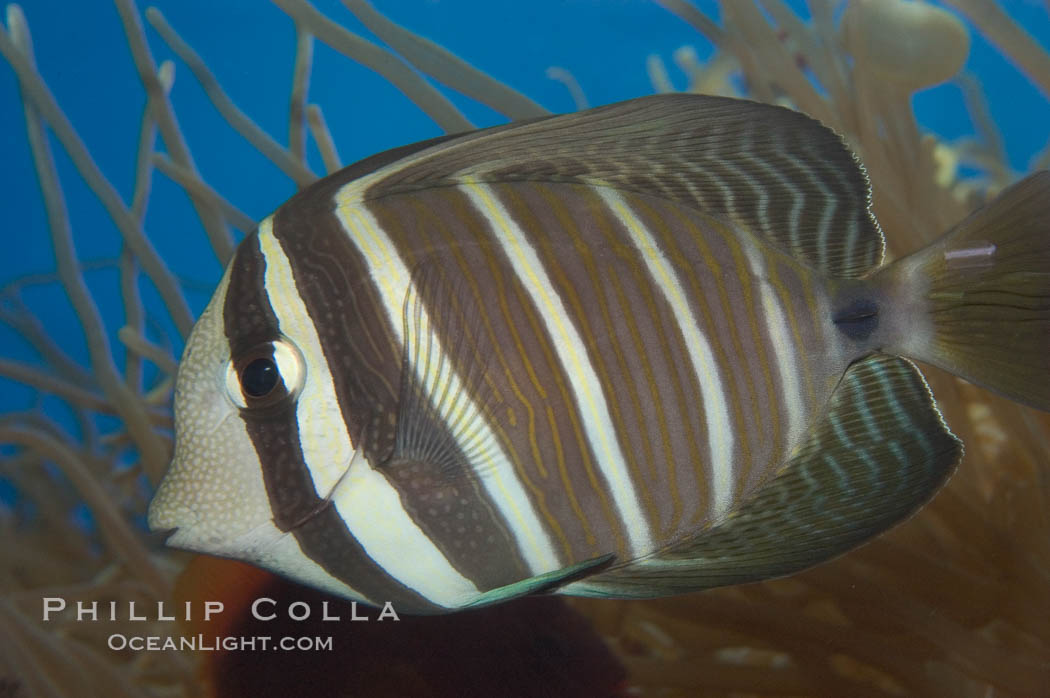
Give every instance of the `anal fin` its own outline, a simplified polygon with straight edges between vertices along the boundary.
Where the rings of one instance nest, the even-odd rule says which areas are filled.
[[[800,571],[853,549],[917,512],[949,477],[962,454],[961,444],[943,423],[921,374],[908,360],[877,354],[851,366],[832,396],[827,411],[779,473],[724,522],[642,560],[608,570],[562,588],[563,593],[588,596],[645,598],[768,579]]]

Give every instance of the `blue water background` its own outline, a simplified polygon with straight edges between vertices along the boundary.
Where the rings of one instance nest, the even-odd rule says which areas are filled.
[[[375,5],[392,19],[434,41],[554,111],[572,111],[574,102],[563,86],[544,75],[550,65],[566,68],[578,78],[592,106],[652,93],[644,62],[654,52],[665,60],[677,87],[686,87],[671,58],[674,49],[691,44],[705,58],[712,48],[687,25],[655,4],[638,0],[531,0],[524,2],[461,0],[376,0]],[[107,177],[128,202],[132,194],[138,130],[145,100],[114,5],[102,1],[30,0],[22,4],[31,27],[38,65],[54,94]],[[287,108],[295,50],[293,22],[264,0],[169,0],[156,3],[176,30],[201,54],[235,102],[281,143],[287,142]],[[440,134],[441,130],[401,93],[377,75],[316,42],[309,101],[321,104],[345,164],[375,152]],[[176,79],[172,97],[182,129],[204,179],[255,220],[267,215],[295,191],[294,185],[229,127],[213,109],[187,67],[176,59]],[[21,102],[12,69],[0,64],[0,231],[0,288],[29,274],[51,274],[55,267],[46,217],[25,136]],[[983,82],[993,118],[1002,131],[1011,167],[1020,172],[1047,142],[1050,103],[992,47],[975,34],[968,69]],[[202,310],[221,272],[183,190],[156,172],[146,229],[155,246],[185,284],[193,313]],[[106,212],[79,178],[68,157],[52,139],[79,257],[90,265],[85,275],[112,332],[123,323],[116,265],[121,240]],[[88,367],[83,334],[59,284],[52,282],[27,285],[21,296],[62,347]],[[921,126],[951,140],[974,132],[958,89],[949,84],[920,93],[914,100]],[[39,406],[72,428],[58,400],[39,401],[36,391],[0,378],[0,413]],[[1050,46],[1050,20],[1046,4],[1037,0],[1008,0],[1006,8],[1046,46]],[[0,356],[43,365],[26,343],[8,328],[0,325]],[[446,91],[477,126],[501,123],[504,118],[452,92]],[[354,31],[372,37],[337,0],[321,0],[316,7]],[[170,323],[164,317],[148,331],[152,341],[182,349]],[[147,24],[150,46],[157,62],[174,56]],[[324,170],[313,144],[309,160],[316,173]],[[158,307],[154,291],[143,283],[147,306]],[[697,0],[698,7],[716,13],[716,2]]]

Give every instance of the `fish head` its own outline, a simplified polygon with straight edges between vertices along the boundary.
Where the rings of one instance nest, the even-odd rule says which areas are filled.
[[[297,284],[310,285],[318,281],[308,275],[296,278],[273,233],[270,218],[241,243],[215,293],[190,334],[178,370],[175,391],[175,446],[173,459],[149,507],[148,524],[152,530],[169,532],[168,546],[244,561],[306,585],[354,600],[367,600],[351,586],[357,567],[330,573],[302,542],[304,530],[317,533],[333,515],[335,491],[360,491],[359,482],[349,475],[355,462],[366,471],[363,442],[351,438],[347,420],[360,423],[363,416],[352,409],[345,414],[338,401],[323,350]]]
[[[294,343],[260,322],[259,339],[235,350],[227,333],[224,313],[231,274],[228,269],[215,294],[191,332],[179,366],[175,390],[175,455],[150,505],[147,522],[152,530],[173,531],[167,543],[178,548],[243,559],[251,557],[247,539],[271,522],[273,516],[263,479],[259,456],[247,430],[244,412],[251,409],[294,410],[295,391],[305,376],[305,367]],[[250,393],[260,394],[268,387],[272,388],[270,404],[263,406]],[[283,397],[273,394],[285,390]]]
[[[282,322],[274,308],[296,293],[294,285],[274,277],[279,267],[268,220],[240,244],[215,293],[190,334],[179,366],[175,389],[175,445],[173,459],[149,507],[148,524],[152,530],[169,531],[168,546],[242,560],[319,587],[335,583],[304,556],[291,532],[318,511],[323,499],[315,495],[313,482],[292,480],[286,455],[298,440],[298,426],[327,433],[333,419],[342,417],[335,402],[323,399],[309,382],[308,359],[324,361],[316,352],[305,357],[301,347],[310,346],[307,319],[286,316]],[[347,443],[348,453],[333,448],[329,472],[344,470],[353,455],[353,444]],[[297,414],[304,404],[314,406],[305,422]],[[314,384],[324,372],[314,371]],[[310,578],[313,572],[323,583]]]

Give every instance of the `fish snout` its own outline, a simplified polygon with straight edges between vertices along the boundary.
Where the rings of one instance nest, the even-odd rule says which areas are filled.
[[[148,508],[147,515],[147,525],[150,531],[157,533],[164,533],[166,541],[170,541],[174,534],[180,529],[186,529],[195,526],[200,520],[199,514],[186,502],[180,500],[171,476],[167,475],[161,483]],[[175,470],[173,465],[169,470]]]

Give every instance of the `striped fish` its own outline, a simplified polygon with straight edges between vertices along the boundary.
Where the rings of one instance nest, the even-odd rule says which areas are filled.
[[[961,457],[961,445],[944,424],[920,373],[903,355],[934,364],[1038,408],[1050,409],[1050,172],[1039,172],[1010,189],[929,247],[883,266],[884,238],[870,210],[870,185],[853,155],[836,134],[803,114],[765,104],[696,95],[664,95],[427,141],[374,156],[314,184],[283,205],[242,242],[188,342],[176,382],[176,456],[148,512],[151,529],[172,531],[170,545],[247,561],[334,594],[411,613],[438,613],[542,591],[609,597],[650,597],[789,574],[847,551],[913,514],[944,483]]]

